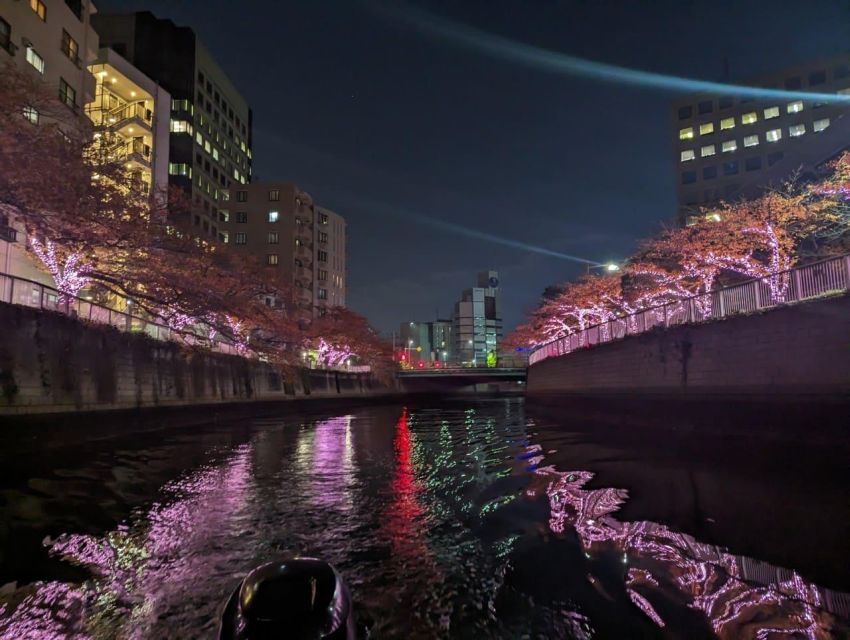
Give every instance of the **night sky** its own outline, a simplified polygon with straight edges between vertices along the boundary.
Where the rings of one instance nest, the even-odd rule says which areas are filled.
[[[601,262],[626,258],[640,239],[653,233],[676,212],[670,104],[677,93],[614,84],[545,71],[476,52],[415,28],[392,12],[401,4],[350,0],[244,0],[98,0],[100,12],[144,9],[193,28],[254,109],[254,178],[292,180],[311,193],[316,201],[348,219],[348,305],[388,333],[402,321],[447,317],[461,290],[474,285],[476,271],[491,268],[501,272],[506,330],[512,328],[535,303],[546,285],[574,277],[585,269],[580,264],[458,233],[429,219]],[[850,50],[850,2],[843,0],[795,1],[769,0],[647,1],[563,0],[480,0],[433,2],[418,1],[410,6],[502,36],[558,52],[627,67],[722,82],[725,57],[729,61],[730,81],[737,82],[796,63]]]

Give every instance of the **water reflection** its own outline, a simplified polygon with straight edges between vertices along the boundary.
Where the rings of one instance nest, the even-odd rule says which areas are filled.
[[[559,472],[550,466],[536,471],[537,479],[528,489],[528,495],[547,494],[551,507],[549,526],[553,532],[563,533],[567,527],[575,530],[588,558],[595,554],[615,554],[623,559],[626,592],[634,604],[660,628],[667,624],[652,601],[661,606],[681,605],[703,612],[714,632],[724,638],[767,638],[785,636],[805,638],[844,637],[850,629],[832,614],[850,617],[850,595],[824,589],[802,579],[796,572],[780,569],[745,557],[732,555],[717,547],[701,543],[691,537],[654,522],[621,522],[613,517],[628,495],[625,490],[608,488],[589,490],[583,488],[595,475],[587,471]],[[589,574],[588,578],[593,584],[598,578]]]
[[[850,597],[815,585],[800,575],[702,542],[662,522],[620,519],[630,495],[596,470],[565,471],[571,445],[536,433],[519,400],[405,407],[375,407],[337,416],[256,421],[243,439],[210,451],[203,433],[184,468],[178,453],[172,478],[145,505],[108,530],[90,535],[71,532],[46,541],[52,555],[86,568],[92,578],[80,584],[49,578],[6,595],[0,614],[0,638],[208,638],[214,631],[219,606],[245,572],[259,563],[289,552],[320,556],[338,566],[351,587],[359,614],[371,622],[375,638],[653,637],[794,638],[847,637]],[[142,438],[125,460],[136,461],[128,477],[142,476],[152,450],[161,458],[182,449],[165,441],[146,446]],[[113,471],[66,460],[60,470],[99,482]],[[126,489],[115,479],[117,493],[139,490],[135,480]],[[652,459],[638,469],[651,474]],[[230,426],[211,427],[213,437]],[[758,530],[743,532],[757,542]]]

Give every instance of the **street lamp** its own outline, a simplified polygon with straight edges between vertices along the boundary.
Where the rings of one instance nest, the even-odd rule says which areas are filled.
[[[586,272],[589,274],[592,269],[594,270],[597,269],[603,270],[608,273],[614,273],[619,272],[621,268],[619,264],[612,262],[606,262],[608,263],[595,264],[593,265],[588,263],[586,266]]]

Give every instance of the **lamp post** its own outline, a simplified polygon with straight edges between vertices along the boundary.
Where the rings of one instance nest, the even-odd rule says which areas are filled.
[[[593,265],[589,263],[586,266],[586,273],[590,274],[591,270],[599,269],[611,274],[618,272],[621,268],[619,264],[612,262],[607,262]]]

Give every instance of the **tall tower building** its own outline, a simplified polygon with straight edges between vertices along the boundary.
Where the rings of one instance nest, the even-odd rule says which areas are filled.
[[[454,342],[454,356],[460,363],[475,366],[486,366],[489,353],[496,354],[503,335],[500,295],[500,283],[497,271],[486,271],[478,273],[478,286],[464,291],[460,299],[455,305],[452,321],[452,335]]]
[[[850,146],[850,54],[844,54],[833,58],[798,65],[743,84],[749,86],[783,90],[848,96],[847,102],[794,98],[756,98],[715,94],[695,94],[674,102],[672,111],[679,221],[685,225],[699,213],[699,209],[719,202],[758,196],[765,188],[779,184],[797,171],[804,178],[814,175],[828,162]]]
[[[305,318],[316,317],[332,306],[346,306],[346,223],[342,217],[328,209],[315,205],[311,196],[296,185],[288,182],[256,182],[251,184],[235,186],[228,192],[219,212],[219,235],[222,241],[230,245],[235,252],[253,256],[268,267],[292,278],[297,300]],[[274,305],[278,301],[266,300],[267,304]]]
[[[212,57],[191,28],[178,26],[169,20],[156,18],[152,13],[144,11],[126,14],[98,14],[93,21],[102,46],[111,48],[167,91],[171,97],[170,113],[169,184],[178,186],[191,196],[194,207],[190,223],[200,235],[221,238],[221,209],[230,188],[250,182],[252,173],[252,113],[247,103]]]

